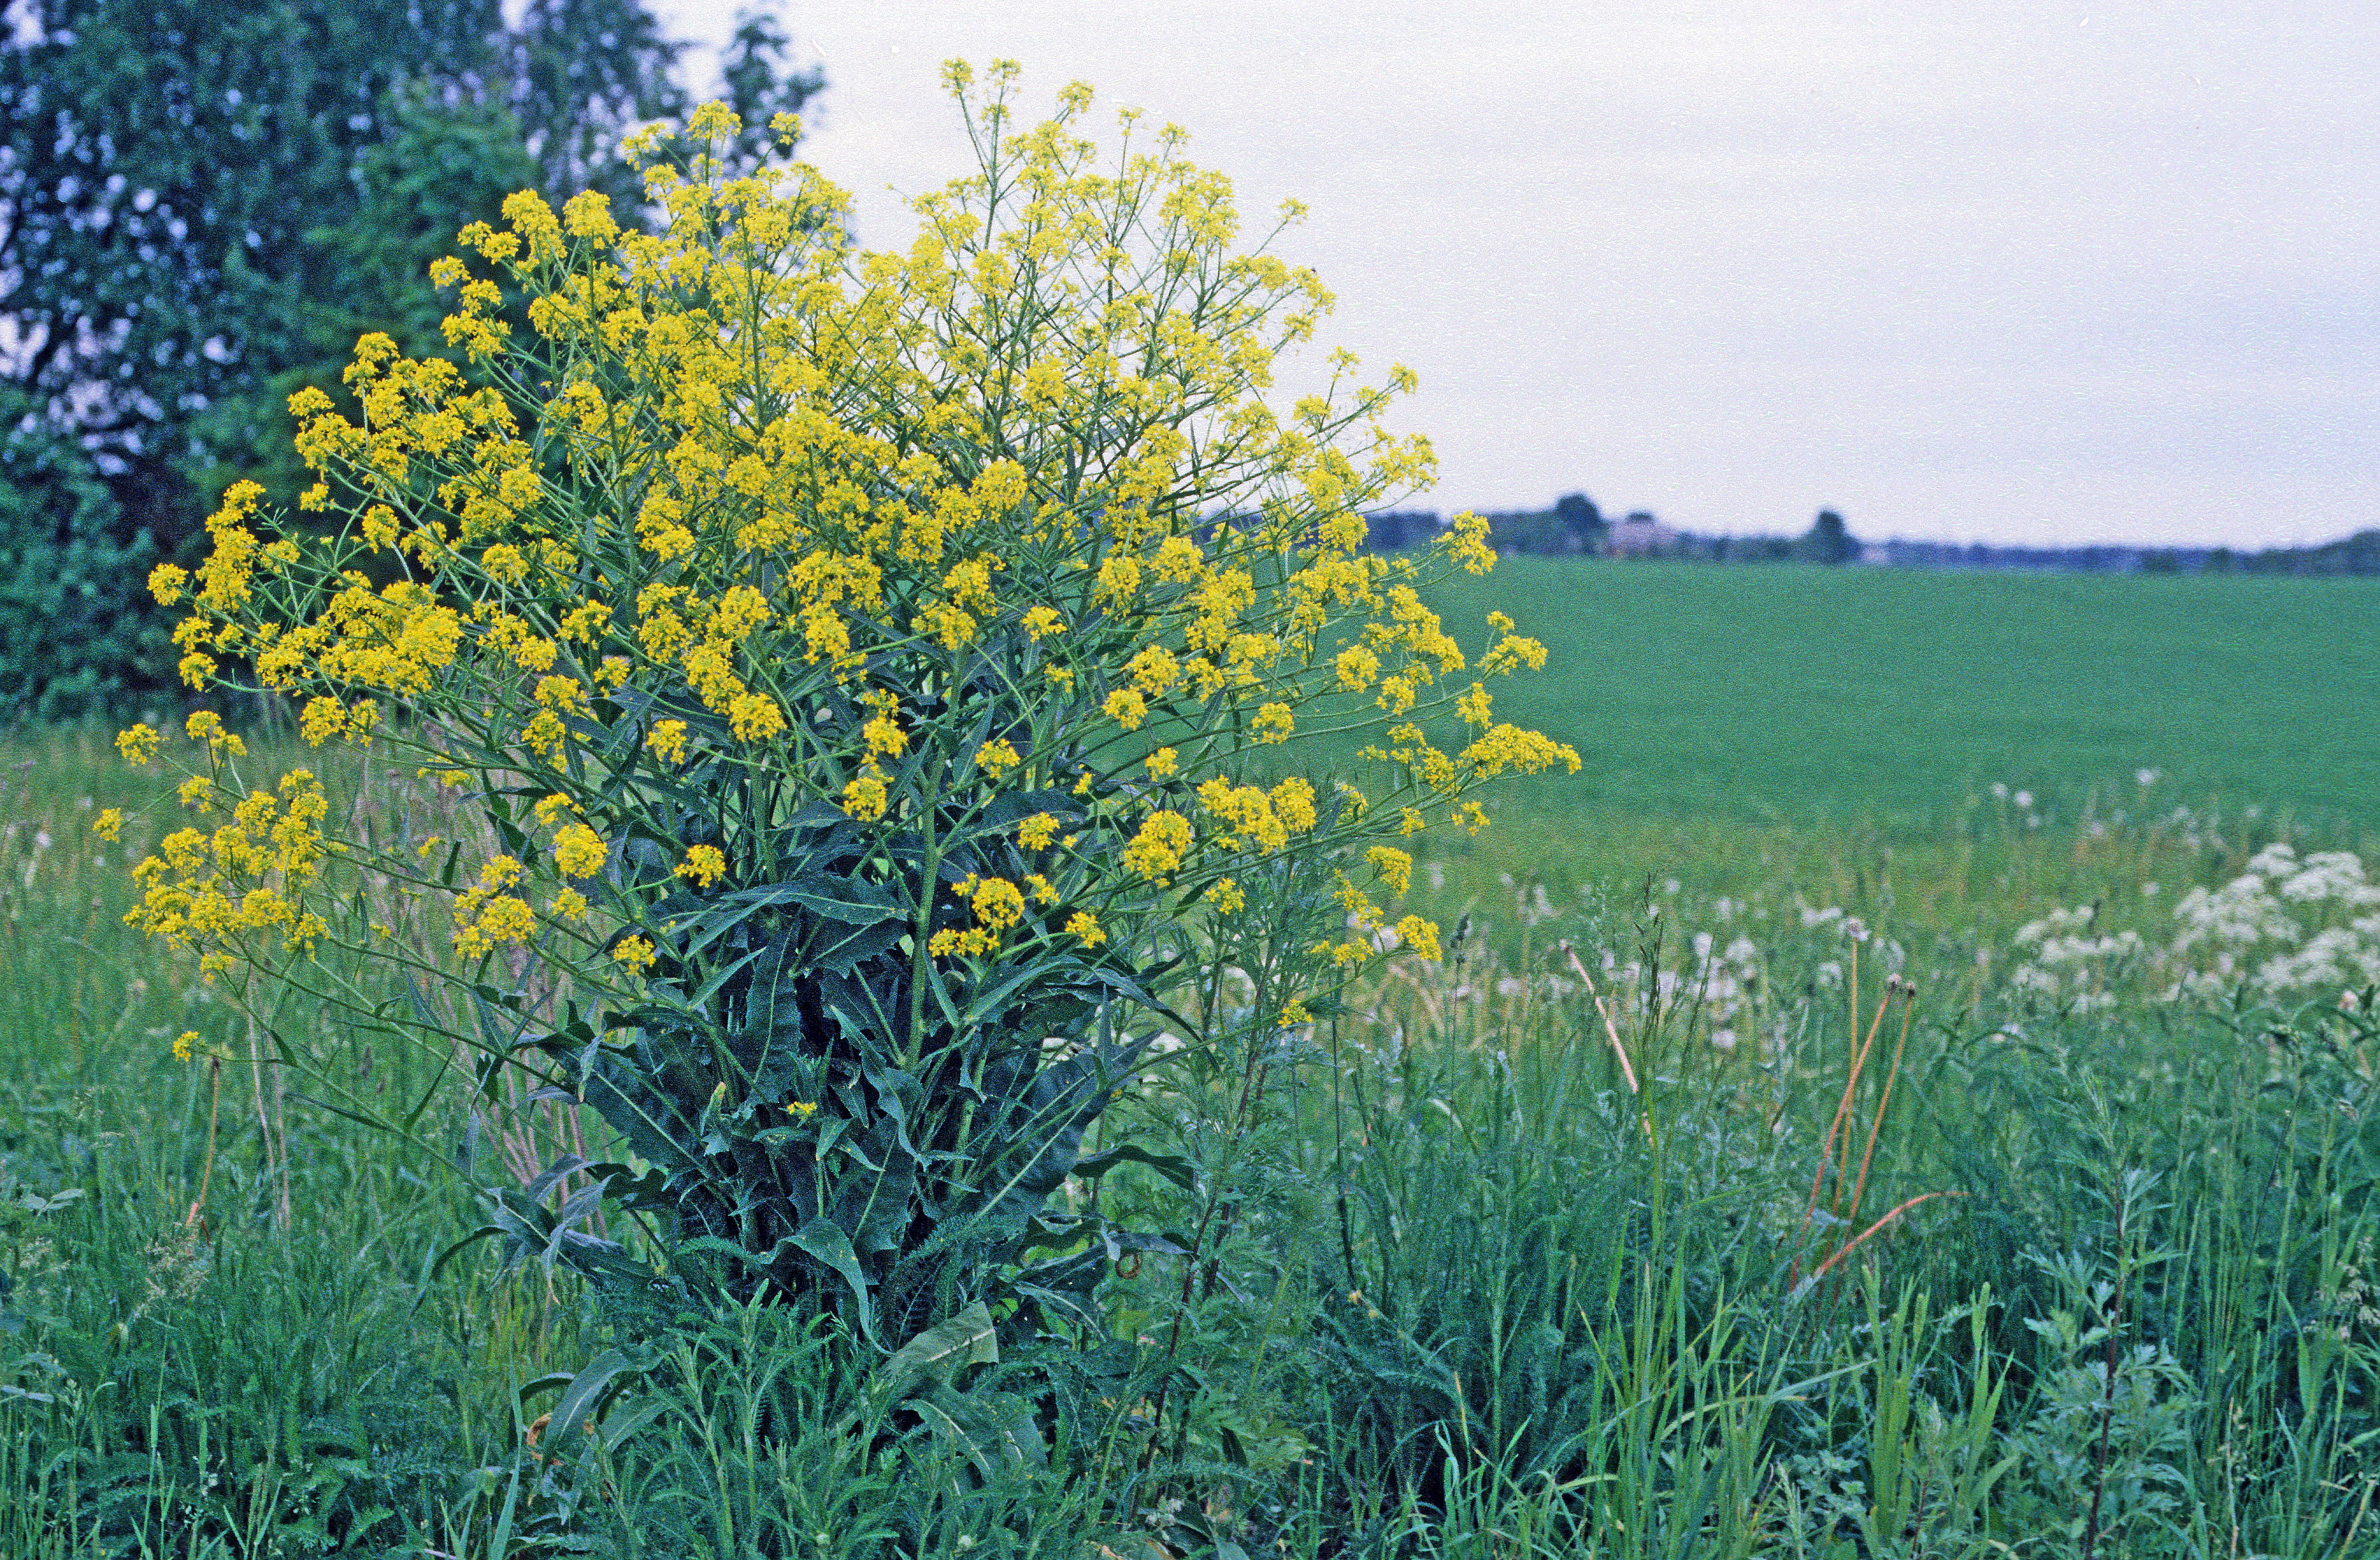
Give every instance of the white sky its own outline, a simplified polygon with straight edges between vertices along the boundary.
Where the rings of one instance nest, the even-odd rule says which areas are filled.
[[[1192,131],[1192,156],[1233,176],[1251,229],[1287,195],[1313,208],[1281,252],[1318,270],[1340,301],[1319,341],[1420,372],[1402,423],[1430,434],[1442,466],[1428,508],[1539,508],[1569,490],[1699,531],[1800,531],[1821,505],[1840,509],[1855,534],[2043,543],[2118,540],[2252,544],[2325,539],[2380,521],[2380,7],[2290,0],[1969,0],[1426,3],[1415,0],[790,0],[783,13],[805,55],[826,69],[805,154],[855,194],[863,244],[905,244],[911,227],[898,200],[970,166],[955,111],[938,88],[941,60],[1018,58],[1032,117],[1072,79]],[[735,0],[655,0],[680,34],[716,42],[731,30]]]

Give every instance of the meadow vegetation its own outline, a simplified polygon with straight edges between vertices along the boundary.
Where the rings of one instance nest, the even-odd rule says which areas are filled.
[[[1392,961],[1262,1063],[1274,1106],[1253,1129],[1231,1117],[1233,1080],[1184,1059],[1122,1105],[1156,1157],[1198,1167],[1189,1193],[1144,1165],[1106,1179],[1111,1218],[1179,1232],[1215,1188],[1240,1199],[1236,1232],[1202,1272],[1160,1251],[1110,1264],[1097,1291],[1117,1340],[1183,1320],[1175,1386],[1197,1406],[1145,1463],[1149,1395],[1116,1399],[1094,1344],[969,1368],[969,1390],[1038,1394],[1050,1465],[1007,1467],[887,1409],[793,1312],[748,1305],[656,1321],[566,1275],[442,1253],[482,1217],[468,1182],[278,1084],[213,988],[155,960],[119,918],[133,901],[121,852],[89,840],[89,818],[130,790],[96,736],[20,744],[0,888],[14,954],[6,1018],[5,1549],[13,1554],[404,1553],[1083,1553],[1630,1554],[2361,1554],[2371,1539],[2379,1365],[2370,983],[2173,993],[2170,969],[2102,964],[2086,991],[2032,983],[2048,913],[2083,902],[2163,952],[2192,889],[2224,889],[2283,835],[2270,818],[2236,835],[2008,819],[1932,844],[1815,822],[1768,831],[1777,876],[1741,892],[1749,860],[1675,854],[1669,878],[1439,890],[1451,940],[1439,962]],[[469,1162],[528,1177],[562,1130],[550,1103],[472,1096],[466,1076],[434,1107]],[[530,1432],[588,1361],[610,1352],[639,1383],[568,1463],[540,1463]],[[346,1059],[368,1098],[412,1099],[437,1082],[417,1051],[360,1049]],[[2350,906],[2283,898],[2286,875],[2266,881],[2305,928]],[[195,1028],[227,1059],[176,1060],[174,1037]]]
[[[2130,684],[2005,594],[1929,599],[1837,571],[1711,574],[1766,606],[1684,611],[1685,575],[1551,562],[1518,576],[1563,680],[1488,694],[1469,678],[1541,658],[1500,615],[1469,660],[1441,626],[1487,618],[1476,529],[1412,568],[1363,552],[1354,509],[1426,475],[1426,449],[1378,433],[1368,389],[1266,422],[1257,329],[1278,300],[1295,336],[1318,284],[1236,256],[1221,187],[1172,154],[1096,179],[1062,120],[1011,143],[989,117],[984,180],[920,203],[937,241],[843,270],[818,186],[705,185],[698,155],[660,174],[666,232],[624,238],[596,205],[521,203],[447,272],[471,360],[515,373],[493,392],[366,341],[355,373],[367,424],[302,405],[331,522],[276,519],[236,490],[189,595],[183,671],[210,707],[168,729],[25,735],[0,803],[0,910],[12,955],[0,1036],[0,1554],[25,1555],[1410,1556],[2359,1556],[2380,1542],[2380,899],[2364,754],[2212,700],[2250,669],[2182,624]],[[2092,588],[2257,590],[2219,603],[2265,642],[2337,623],[2342,711],[2374,669],[2333,583],[2133,580]],[[1137,303],[1136,262],[1197,305],[1232,351]],[[1515,768],[1542,788],[1479,834],[1474,792]],[[543,357],[504,356],[504,286],[528,293]],[[2119,715],[2090,726],[2039,667],[2049,654]],[[1119,241],[1036,272],[1105,215]]]

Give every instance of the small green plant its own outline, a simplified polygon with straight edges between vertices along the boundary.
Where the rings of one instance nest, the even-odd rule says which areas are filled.
[[[2134,1552],[2155,1533],[2174,1531],[2186,1506],[2192,1417],[2197,1407],[2195,1385],[2168,1346],[2136,1336],[2135,1308],[2145,1276],[2179,1253],[2152,1246],[2144,1234],[2159,1178],[2153,1171],[2125,1166],[2102,1193],[2112,1219],[2104,1248],[2072,1250],[2034,1259],[2057,1288],[2057,1300],[2046,1316],[2027,1318],[2026,1325],[2042,1338],[2047,1372],[2039,1384],[2031,1421],[2015,1439],[2051,1512],[2053,1534],[2081,1557]]]

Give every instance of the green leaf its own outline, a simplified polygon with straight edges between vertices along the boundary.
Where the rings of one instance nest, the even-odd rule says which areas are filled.
[[[986,1305],[978,1300],[954,1315],[917,1335],[892,1355],[877,1372],[870,1387],[879,1403],[889,1408],[929,1385],[945,1385],[956,1371],[969,1365],[998,1362],[999,1353],[994,1325]]]
[[[630,1359],[618,1349],[607,1349],[591,1360],[570,1382],[552,1414],[546,1435],[558,1447],[567,1445],[565,1438],[591,1417],[600,1418],[601,1409],[629,1384],[620,1378],[637,1370]]]
[[[1157,1153],[1138,1143],[1125,1143],[1077,1160],[1071,1172],[1075,1177],[1084,1179],[1097,1179],[1121,1162],[1130,1161],[1147,1165],[1184,1192],[1195,1189],[1196,1170],[1189,1160],[1182,1156]]]
[[[865,926],[905,916],[909,909],[892,887],[853,879],[818,877],[779,887],[783,897],[823,917],[849,925]]]
[[[957,1442],[987,1481],[1008,1475],[1038,1472],[1047,1468],[1048,1454],[1028,1404],[1014,1395],[1003,1393],[963,1395],[945,1385],[908,1401],[908,1406],[917,1409],[938,1433]]]
[[[795,1246],[842,1276],[853,1295],[859,1328],[871,1345],[876,1342],[870,1289],[859,1268],[851,1243],[844,1232],[832,1222],[822,1217],[814,1219],[787,1239]]]

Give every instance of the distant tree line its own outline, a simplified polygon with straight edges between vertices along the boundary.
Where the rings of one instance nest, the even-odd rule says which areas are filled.
[[[2018,570],[2157,574],[2241,574],[2294,575],[2380,575],[2380,529],[2364,529],[2344,538],[2312,546],[2259,549],[2205,548],[2150,548],[2110,544],[2070,549],[2004,547],[1891,540],[1880,545],[1880,562],[1891,566],[1945,569]]]
[[[2227,548],[2156,548],[2112,544],[2061,548],[2009,547],[1895,539],[1864,544],[1852,535],[1840,513],[1821,510],[1809,528],[1799,535],[1717,536],[1667,527],[1649,512],[1636,511],[1611,521],[1585,495],[1573,493],[1543,511],[1488,513],[1493,542],[1500,551],[1524,555],[1644,558],[1728,563],[1871,563],[1892,567],[1953,570],[2037,570],[2092,573],[2380,575],[2380,528],[2315,546],[2243,550]],[[1371,544],[1378,550],[1397,550],[1424,543],[1442,528],[1443,519],[1432,511],[1396,511],[1367,516]]]
[[[1804,562],[1830,565],[1859,562],[1864,545],[1851,534],[1840,514],[1821,510],[1807,531],[1796,536],[1732,537],[1699,534],[1668,527],[1648,511],[1633,511],[1613,521],[1587,495],[1572,492],[1544,511],[1488,513],[1494,544],[1500,551],[1526,555],[1673,559],[1721,562]],[[1434,511],[1396,511],[1367,515],[1371,545],[1379,550],[1397,550],[1425,542],[1443,528],[1444,520]]]

